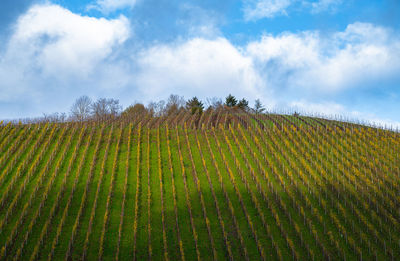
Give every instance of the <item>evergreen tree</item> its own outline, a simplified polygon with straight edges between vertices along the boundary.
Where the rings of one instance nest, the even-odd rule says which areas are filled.
[[[230,94],[226,97],[225,105],[229,107],[233,107],[237,105],[237,99],[233,96]]]
[[[194,98],[188,100],[186,103],[186,108],[191,111],[192,114],[194,114],[198,112],[201,113],[203,112],[204,106],[202,102],[196,97],[192,97]]]
[[[244,99],[242,99],[238,102],[237,107],[243,110],[247,111],[249,107],[248,105],[248,101],[247,100],[243,98]]]

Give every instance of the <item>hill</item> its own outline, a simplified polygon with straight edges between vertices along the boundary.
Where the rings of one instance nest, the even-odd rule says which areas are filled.
[[[180,259],[227,260],[328,260],[397,260],[400,256],[400,159],[399,155],[400,133],[348,123],[308,117],[264,114],[250,114],[228,111],[215,111],[201,114],[182,113],[167,117],[141,117],[103,122],[69,123],[11,124],[0,126],[0,260],[34,260],[61,259],[82,260]]]

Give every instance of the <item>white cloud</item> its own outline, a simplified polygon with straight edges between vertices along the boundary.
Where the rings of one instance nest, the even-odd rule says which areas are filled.
[[[111,20],[82,16],[71,12],[57,5],[48,4],[33,6],[19,18],[14,26],[14,31],[7,44],[4,51],[0,54],[0,90],[0,101],[27,100],[40,103],[41,97],[49,96],[51,92],[60,95],[64,94],[79,91],[77,83],[79,82],[88,84],[88,89],[94,78],[98,81],[95,88],[102,88],[102,74],[98,72],[118,71],[118,68],[108,68],[116,62],[112,61],[115,48],[122,45],[130,35],[130,26],[128,20],[124,16]]]
[[[277,16],[287,16],[289,12],[288,9],[292,7],[292,10],[301,11],[305,11],[310,12],[314,14],[319,13],[326,11],[335,11],[340,4],[342,4],[343,0],[321,0],[315,1],[293,0],[244,0],[244,17],[246,21],[258,20],[265,18],[273,18]]]
[[[333,10],[339,6],[341,3],[342,5],[343,0],[318,0],[320,1],[308,3],[311,5],[311,12],[314,13],[319,13],[324,11]]]
[[[293,0],[263,0],[251,1],[245,0],[246,5],[244,10],[245,20],[257,20],[263,18],[272,18],[279,15],[287,15],[286,9],[292,4]]]
[[[247,53],[261,66],[265,67],[265,76],[277,85],[283,85],[294,89],[324,92],[336,92],[344,89],[357,87],[371,81],[378,81],[383,78],[395,77],[400,68],[400,39],[395,37],[389,29],[364,23],[356,23],[348,26],[345,31],[322,36],[317,32],[286,33],[276,36],[268,34],[263,36],[260,41],[250,42],[247,47]]]
[[[97,0],[94,4],[90,4],[87,8],[90,10],[91,9],[95,9],[101,11],[101,12],[106,14],[114,12],[114,11],[126,8],[133,8],[138,0]]]
[[[311,102],[303,100],[296,100],[296,101],[289,102],[288,107],[295,111],[299,112],[302,114],[310,115],[311,114],[316,113],[330,117],[336,115],[342,115],[347,114],[348,110],[342,105],[334,102],[325,102],[319,103]]]
[[[90,73],[94,66],[110,55],[114,46],[122,44],[129,36],[130,29],[128,20],[123,16],[113,20],[99,19],[77,15],[68,10],[56,5],[39,5],[33,7],[24,15],[17,22],[14,33],[9,43],[6,55],[6,59],[12,59],[24,63],[29,63],[24,66],[33,65],[40,68],[41,73],[48,75],[58,75],[61,73],[69,73],[82,75],[86,75]]]
[[[246,97],[251,100],[269,93],[265,87],[264,83],[254,66],[251,58],[247,57],[227,40],[223,38],[219,38],[212,40],[208,40],[200,38],[195,38],[186,42],[170,45],[158,45],[143,51],[138,58],[138,67],[140,68],[137,77],[137,84],[141,89],[145,97],[165,97],[172,92],[189,97],[195,95],[202,97],[224,97],[229,93],[241,97]]]
[[[215,11],[207,9],[202,8],[198,6],[191,4],[185,3],[180,6],[181,12],[185,14],[185,16],[177,20],[176,24],[180,26],[183,30],[187,30],[187,33],[190,38],[194,38],[198,37],[210,39],[214,39],[222,34],[220,30],[218,25],[222,23],[222,19],[220,15]]]

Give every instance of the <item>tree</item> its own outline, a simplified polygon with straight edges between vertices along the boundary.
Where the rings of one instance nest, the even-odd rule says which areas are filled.
[[[43,113],[43,118],[42,116],[41,121],[48,122],[64,123],[67,118],[66,113],[60,113],[56,112],[56,113],[49,114]]]
[[[147,110],[149,111],[151,115],[153,115],[157,117],[159,117],[163,115],[165,111],[165,101],[163,100],[158,101],[160,102],[155,102],[151,101],[147,106]]]
[[[223,103],[221,99],[216,97],[211,97],[213,98],[207,98],[206,100],[206,104],[209,110],[211,107],[211,109],[215,109],[219,108],[223,106]]]
[[[146,107],[142,104],[140,103],[136,103],[136,104],[128,106],[122,113],[122,116],[131,118],[143,116],[148,114],[149,112]]]
[[[233,107],[237,105],[237,99],[233,96],[230,94],[226,97],[225,101],[225,105],[229,107]]]
[[[198,100],[198,99],[196,96],[191,99],[189,99],[186,103],[186,108],[191,111],[192,114],[194,114],[198,112],[201,113],[203,112],[204,106],[202,102]]]
[[[108,105],[109,113],[110,114],[113,116],[116,116],[121,113],[122,107],[119,103],[119,100],[117,99],[111,99],[113,98],[106,100],[108,101]]]
[[[82,121],[87,119],[90,117],[90,113],[91,109],[92,101],[88,96],[81,96],[75,101],[71,108],[71,117],[75,120]]]
[[[249,109],[248,102],[247,100],[243,98],[244,99],[242,99],[238,102],[237,107],[245,111],[247,111]]]
[[[265,109],[262,104],[260,100],[258,99],[256,99],[255,102],[254,108],[254,112],[257,114],[263,113],[265,110]]]
[[[167,115],[171,115],[177,113],[180,109],[184,107],[186,102],[182,96],[171,94],[168,99],[167,102],[166,106],[165,111]]]
[[[104,116],[108,114],[107,103],[107,99],[105,98],[100,98],[95,102],[93,103],[91,107],[92,111],[92,115],[97,119],[100,119],[104,117]]]
[[[117,116],[120,112],[122,108],[119,104],[119,100],[114,99],[110,98],[110,99],[103,98],[99,98],[97,101],[92,104],[91,108],[93,117],[97,119],[103,119],[108,116]]]

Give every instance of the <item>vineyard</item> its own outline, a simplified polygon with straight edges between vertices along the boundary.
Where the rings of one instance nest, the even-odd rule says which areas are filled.
[[[216,110],[199,114],[184,112],[166,117],[140,117],[103,122],[83,122],[20,124],[0,124],[0,260],[244,260],[400,260],[400,136],[398,132],[349,123],[302,116],[246,113],[226,110]]]

